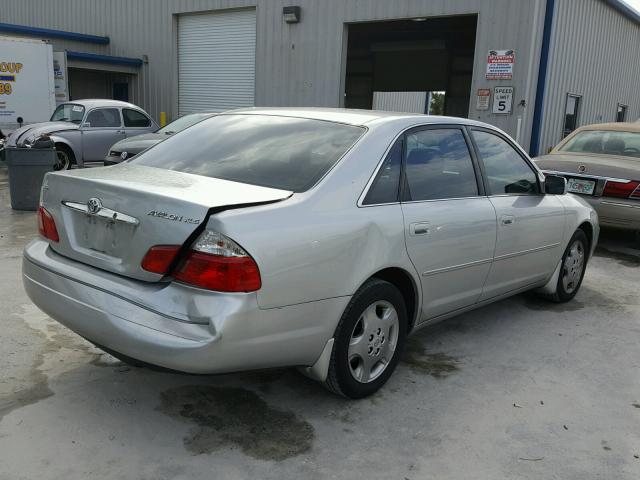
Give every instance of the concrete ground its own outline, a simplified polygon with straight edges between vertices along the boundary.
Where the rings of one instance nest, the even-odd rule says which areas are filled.
[[[640,253],[626,236],[606,232],[600,249],[588,268],[583,287],[573,302],[563,305],[550,304],[530,296],[518,296],[453,319],[414,335],[401,364],[385,388],[373,397],[356,402],[338,398],[291,369],[218,376],[192,376],[164,373],[125,366],[49,319],[28,301],[21,283],[21,249],[36,232],[35,214],[10,210],[5,169],[0,170],[0,479],[193,479],[197,478],[306,479],[577,479],[639,479],[640,471]]]

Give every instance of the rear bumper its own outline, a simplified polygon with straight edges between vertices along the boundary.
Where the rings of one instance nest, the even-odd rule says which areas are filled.
[[[634,200],[619,199],[606,197],[598,197],[580,196],[584,199],[597,211],[599,218],[599,222],[601,226],[640,231],[640,201]]]
[[[333,332],[350,297],[342,297],[263,311],[258,307],[255,293],[233,294],[210,292],[175,283],[149,283],[130,280],[68,259],[53,252],[46,241],[34,240],[25,248],[23,262],[23,280],[26,292],[36,305],[55,320],[91,341],[133,358],[171,369],[192,373],[217,373],[283,366],[308,366],[315,363]]]

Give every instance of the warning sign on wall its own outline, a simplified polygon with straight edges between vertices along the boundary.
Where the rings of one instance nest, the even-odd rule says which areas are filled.
[[[513,68],[515,60],[515,55],[514,50],[490,50],[488,54],[486,77],[487,80],[511,80],[513,76]]]
[[[489,105],[491,93],[491,89],[477,89],[477,99],[476,110],[489,110]]]

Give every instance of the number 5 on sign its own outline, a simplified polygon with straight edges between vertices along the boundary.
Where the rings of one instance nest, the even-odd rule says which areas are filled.
[[[512,113],[514,87],[494,87],[494,92],[492,114],[508,114]]]

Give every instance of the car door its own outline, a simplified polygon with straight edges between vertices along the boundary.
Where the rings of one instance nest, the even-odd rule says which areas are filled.
[[[483,300],[532,285],[547,278],[554,270],[561,256],[563,248],[562,241],[565,225],[565,210],[559,198],[554,195],[546,195],[542,192],[538,174],[531,164],[529,159],[504,136],[493,130],[472,127],[471,133],[484,174],[485,186],[491,203],[495,209],[497,218],[497,235],[494,259],[481,298]]]
[[[125,138],[125,133],[122,127],[122,122],[119,108],[95,108],[89,112],[82,126],[82,139],[83,157],[84,161],[103,161],[107,155],[110,148],[113,144]]]
[[[150,118],[146,116],[143,112],[129,108],[123,108],[122,113],[123,117],[125,134],[127,138],[146,133],[149,133],[155,131],[156,127],[153,123]]]
[[[430,319],[474,304],[480,296],[492,261],[496,236],[496,220],[495,211],[490,201],[484,194],[477,163],[473,157],[467,132],[463,126],[421,126],[406,132],[404,138],[403,161],[403,176],[401,197],[405,226],[405,239],[409,256],[420,276],[423,292],[422,319]]]

